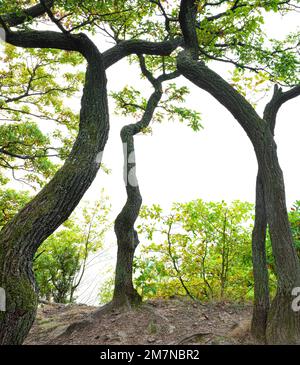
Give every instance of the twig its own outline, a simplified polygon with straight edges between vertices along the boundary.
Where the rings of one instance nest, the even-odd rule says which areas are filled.
[[[195,338],[202,337],[209,335],[212,335],[212,333],[203,333],[199,332],[201,333],[195,333],[184,338],[179,342],[178,342],[177,346],[178,345],[184,344],[187,341],[191,340]]]

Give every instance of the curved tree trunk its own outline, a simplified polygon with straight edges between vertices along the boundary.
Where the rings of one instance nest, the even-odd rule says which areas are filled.
[[[127,194],[127,200],[122,210],[116,219],[114,227],[117,239],[118,248],[114,292],[112,303],[113,307],[120,307],[125,306],[129,307],[137,305],[141,302],[141,298],[134,288],[132,280],[133,274],[133,262],[135,250],[139,243],[138,235],[134,228],[134,225],[139,213],[142,202],[142,199],[135,174],[134,145],[132,125],[123,128],[121,134],[124,150],[124,176]]]
[[[253,261],[254,279],[255,291],[254,306],[252,322],[252,335],[260,341],[264,341],[266,337],[266,326],[269,307],[268,270],[267,271],[265,246],[267,222],[265,197],[262,179],[260,171],[258,173],[256,189],[256,202],[255,223],[252,240],[253,254]],[[263,118],[266,122],[273,136],[275,135],[275,130],[277,114],[281,106],[286,102],[300,95],[300,85],[296,86],[285,92],[275,84],[272,98],[265,108]]]
[[[265,342],[268,311],[270,306],[269,289],[269,282],[266,255],[266,249],[265,245],[266,239],[267,221],[264,197],[263,185],[260,172],[258,172],[256,186],[255,222],[252,237],[252,257],[254,281],[254,302],[251,329],[252,335],[260,342]]]
[[[71,152],[64,165],[30,203],[25,206],[0,232],[0,286],[5,289],[7,299],[6,312],[0,312],[0,344],[21,344],[25,338],[32,324],[35,317],[37,302],[36,286],[32,269],[32,262],[34,255],[40,244],[66,220],[75,208],[95,177],[99,169],[103,150],[108,136],[109,125],[108,120],[108,112],[105,71],[101,54],[87,37],[81,35],[77,38],[78,48],[88,61],[85,84],[82,99],[80,118],[79,132]]]
[[[142,54],[168,55],[182,43],[182,39],[178,38],[161,42],[150,42],[136,39],[120,42],[115,46],[101,54],[85,34],[72,34],[63,29],[49,9],[53,6],[54,0],[46,0],[25,10],[19,9],[16,13],[1,14],[1,22],[6,34],[6,42],[18,47],[29,48],[49,48],[79,52],[87,59],[88,63],[80,117],[79,133],[70,155],[64,165],[44,188],[0,233],[0,285],[6,289],[7,299],[7,312],[0,312],[0,344],[17,344],[22,343],[34,320],[37,303],[36,291],[32,269],[32,259],[39,245],[62,223],[68,218],[95,177],[100,165],[102,153],[107,139],[109,129],[105,69],[117,62],[124,57],[133,53]],[[51,20],[59,27],[61,32],[29,30],[11,32],[10,28],[23,24],[32,19],[44,15],[47,12]]]
[[[261,119],[247,100],[222,78],[203,63],[193,59],[191,51],[182,51],[177,58],[177,67],[184,76],[196,85],[207,91],[229,110],[245,131],[251,141],[256,154],[263,187],[267,220],[269,227],[278,281],[278,288],[276,296],[271,306],[267,321],[267,343],[300,343],[300,313],[292,311],[292,291],[294,287],[300,287],[300,264],[294,247],[292,235],[289,224],[285,198],[285,192],[283,176],[277,157],[277,148],[270,128],[265,120]]]
[[[268,343],[277,344],[300,344],[300,313],[293,311],[292,306],[293,297],[292,290],[296,287],[300,287],[300,267],[299,260],[294,245],[292,234],[289,223],[285,197],[285,189],[283,175],[277,157],[277,148],[270,129],[268,128],[265,135],[265,150],[257,153],[259,168],[261,172],[264,189],[267,220],[268,221],[277,277],[277,292],[275,297],[271,304],[270,310],[268,315],[266,336]]]
[[[134,225],[139,213],[142,202],[142,198],[139,189],[136,173],[136,167],[134,141],[134,136],[148,126],[151,121],[156,108],[162,96],[162,82],[179,76],[179,72],[175,72],[168,74],[163,74],[155,79],[152,74],[147,70],[144,57],[139,55],[141,69],[143,74],[153,86],[154,90],[149,99],[141,120],[137,123],[128,125],[122,128],[121,136],[124,152],[124,179],[126,187],[127,197],[127,201],[115,222],[115,231],[117,238],[118,248],[116,269],[114,295],[113,294],[112,306],[133,306],[141,302],[141,297],[134,288],[133,283],[133,262],[135,250],[139,243],[138,235],[134,228]]]

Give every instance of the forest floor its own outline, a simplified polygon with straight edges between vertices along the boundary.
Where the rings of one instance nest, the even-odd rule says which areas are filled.
[[[133,310],[111,311],[103,314],[86,325],[81,327],[77,327],[72,331],[66,329],[71,325],[86,320],[98,308],[89,306],[75,304],[71,305],[49,304],[40,304],[36,320],[24,344],[40,345],[45,344],[92,344],[96,345],[149,344],[157,345],[194,344],[253,344],[250,334],[251,304],[213,303],[201,304],[187,299],[175,298],[166,300],[151,300],[146,302],[140,307]]]

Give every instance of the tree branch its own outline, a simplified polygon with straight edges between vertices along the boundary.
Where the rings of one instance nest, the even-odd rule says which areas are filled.
[[[199,54],[198,45],[198,40],[196,31],[195,26],[196,22],[197,6],[194,0],[182,0],[180,5],[179,20],[185,43],[185,47],[192,53],[193,58],[198,59],[198,52]]]
[[[62,26],[59,20],[55,18],[55,17],[49,6],[47,4],[45,0],[40,0],[41,5],[43,6],[46,12],[50,19],[61,31],[61,32],[66,34],[68,33],[66,29]]]
[[[134,39],[120,42],[115,46],[104,52],[103,53],[104,62],[105,68],[108,68],[123,58],[129,55],[134,54],[144,54],[166,56],[170,55],[174,50],[183,44],[183,38],[174,38],[176,39],[160,42],[151,42],[142,40],[138,40]]]
[[[263,117],[269,125],[272,133],[274,136],[277,115],[280,108],[284,103],[300,95],[300,85],[298,85],[285,92],[282,91],[282,88],[279,88],[278,85],[275,85],[273,95],[270,101],[266,106],[265,108]]]
[[[174,270],[176,271],[177,275],[177,277],[179,280],[186,293],[191,299],[195,301],[195,299],[186,286],[181,274],[175,258],[172,252],[172,242],[171,238],[172,222],[170,222],[168,226],[167,237],[168,246],[168,250],[169,256],[172,262]]]
[[[30,20],[38,17],[44,15],[46,11],[44,6],[41,3],[36,5],[17,13],[13,13],[2,15],[2,20],[6,23],[8,27],[12,27],[23,24],[24,23],[28,20]],[[47,8],[51,8],[54,4],[54,0],[45,0],[44,2],[47,7]]]
[[[248,135],[251,141],[256,141],[258,134],[262,133],[265,126],[264,121],[259,116],[255,110],[249,102],[225,80],[215,72],[209,68],[202,62],[198,62],[193,59],[189,51],[182,51],[177,58],[177,67],[183,76],[202,89],[208,92],[220,102],[229,111],[230,111]]]
[[[20,159],[27,160],[32,160],[40,158],[51,157],[57,157],[58,155],[59,154],[46,155],[48,154],[38,155],[22,155],[11,152],[6,150],[7,149],[0,148],[0,153],[1,153],[8,156]]]

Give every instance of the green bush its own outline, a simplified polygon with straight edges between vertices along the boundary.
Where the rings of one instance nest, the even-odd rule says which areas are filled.
[[[80,210],[80,217],[74,215],[61,227],[45,241],[39,249],[34,260],[34,270],[39,289],[39,297],[59,303],[67,303],[75,301],[74,295],[76,290],[81,282],[83,275],[88,264],[88,256],[102,248],[104,240],[105,234],[109,227],[108,218],[109,207],[103,199],[95,203],[94,207],[90,208],[84,207]]]

